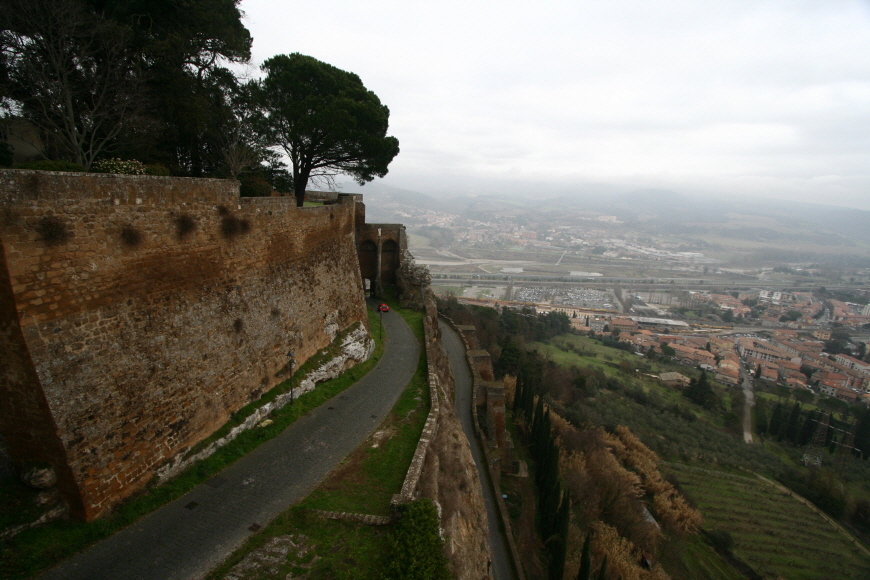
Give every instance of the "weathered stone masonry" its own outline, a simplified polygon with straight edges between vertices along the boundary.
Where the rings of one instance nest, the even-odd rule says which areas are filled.
[[[14,459],[51,462],[59,476],[59,487],[76,516],[93,519],[148,482],[157,468],[222,426],[230,414],[271,388],[344,329],[359,321],[367,323],[357,251],[359,196],[340,196],[336,204],[302,209],[291,198],[239,198],[236,182],[220,180],[34,172],[2,170],[0,174],[0,352],[0,428]]]

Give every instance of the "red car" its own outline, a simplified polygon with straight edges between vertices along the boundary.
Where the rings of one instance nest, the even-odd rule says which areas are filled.
[[[390,308],[389,307],[386,303],[381,303],[378,307],[378,311],[381,312],[389,312]]]

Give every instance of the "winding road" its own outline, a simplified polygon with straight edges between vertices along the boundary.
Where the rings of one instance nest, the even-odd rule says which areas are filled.
[[[442,335],[442,340],[446,349],[454,375],[456,393],[455,408],[464,432],[469,443],[474,461],[481,480],[489,530],[488,541],[493,563],[493,576],[495,580],[513,580],[515,577],[503,528],[501,524],[491,479],[479,441],[475,435],[472,414],[472,378],[467,362],[465,346],[458,334],[444,321],[438,320]]]
[[[88,580],[193,580],[201,578],[219,564],[257,530],[307,495],[383,421],[414,374],[421,347],[403,318],[393,311],[382,315],[387,338],[383,356],[376,367],[354,385],[295,422],[277,437],[264,444],[191,492],[144,517],[134,524],[42,575],[41,579]]]

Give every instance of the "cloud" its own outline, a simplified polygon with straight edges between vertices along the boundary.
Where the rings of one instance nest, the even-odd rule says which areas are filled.
[[[412,3],[403,1],[287,3],[248,0],[243,4],[254,39],[254,58],[261,61],[276,53],[302,52],[356,73],[391,109],[391,133],[399,138],[402,151],[391,167],[391,174],[423,179],[440,171],[474,179],[496,176],[559,182],[602,180],[627,183],[641,181],[692,191],[707,182],[721,189],[776,196],[791,195],[870,208],[867,192],[870,131],[870,13],[866,1],[700,1],[524,2],[479,0]]]

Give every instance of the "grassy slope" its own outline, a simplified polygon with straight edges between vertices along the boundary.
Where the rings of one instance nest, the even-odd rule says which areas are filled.
[[[719,580],[744,580],[744,576],[723,560],[707,542],[699,535],[692,535],[683,537],[670,537],[663,550],[661,557],[661,563],[673,580],[694,580],[712,578]]]
[[[827,522],[812,510],[790,496],[755,478],[738,476],[711,471],[692,469],[685,466],[673,465],[668,469],[677,475],[685,488],[705,515],[707,529],[718,529],[731,533],[735,541],[734,553],[764,576],[779,574],[792,580],[827,578],[832,580],[857,578],[870,567],[870,560]]]
[[[638,368],[644,373],[659,375],[664,372],[678,372],[690,377],[696,376],[699,371],[667,362],[654,362],[635,354],[604,346],[595,340],[575,335],[562,335],[553,340],[553,344],[533,343],[529,346],[563,367],[593,368],[602,371],[606,376],[623,380],[630,378],[637,380],[640,386],[647,392],[653,392],[669,403],[682,405],[687,404],[687,399],[676,389],[662,385],[656,380],[638,373],[627,374],[624,370],[615,367],[626,361],[633,369]],[[717,383],[713,383],[726,409],[730,401],[727,389]],[[716,424],[720,417],[705,412],[699,407],[693,406],[693,411]],[[594,353],[594,357],[581,355],[577,352]]]
[[[675,461],[696,461],[718,463],[714,468],[735,470],[742,458],[754,469],[762,470],[776,457],[785,464],[795,465],[788,449],[769,441],[765,443],[766,453],[757,446],[744,447],[741,442],[726,435],[716,428],[716,418],[692,404],[691,408],[702,420],[687,424],[675,421],[674,418],[637,404],[620,393],[602,391],[587,405],[593,410],[591,417],[601,418],[608,422],[628,424],[642,439],[662,456]],[[655,394],[665,401],[686,405],[686,399],[673,390],[641,377],[634,377],[611,365],[627,361],[639,366],[647,364],[652,374],[668,370],[675,370],[687,374],[688,369],[670,365],[653,364],[635,355],[605,347],[583,336],[556,337],[554,342],[562,347],[535,343],[534,347],[559,364],[584,368],[592,367],[600,369],[609,376],[625,381],[636,378],[646,392]],[[666,558],[668,570],[676,577],[692,578],[701,577],[692,572],[692,560],[705,561],[703,553],[711,549],[702,541],[703,549],[691,542],[684,543],[685,552],[680,551],[676,557]],[[818,562],[802,562],[792,558],[785,561],[793,561],[796,575],[800,569],[811,570]],[[862,565],[859,557],[859,564],[849,564],[856,570]],[[790,502],[813,514],[794,500]],[[747,560],[755,568],[758,562]],[[816,577],[811,574],[794,578]],[[722,561],[715,554],[712,561]],[[707,509],[701,504],[702,511],[707,515]],[[584,356],[577,355],[578,350],[588,355]],[[747,501],[763,501],[757,499],[743,499]],[[565,350],[567,344],[574,348]],[[846,544],[840,535],[840,543]],[[860,486],[854,482],[850,487]],[[814,515],[817,521],[824,520]],[[759,517],[760,511],[753,516]]]
[[[620,393],[600,391],[590,407],[604,413],[600,417],[612,422],[627,424],[636,430],[637,434],[661,454],[666,449],[678,452],[682,459],[710,457],[710,453],[724,453],[726,448],[738,445],[727,436],[722,436],[720,441],[708,439],[719,432],[717,417],[691,404],[692,410],[701,420],[686,424],[637,404]],[[687,401],[679,392],[661,385],[654,380],[616,368],[624,361],[634,366],[645,366],[650,375],[669,370],[676,370],[688,375],[690,370],[667,363],[653,363],[635,355],[604,346],[588,338],[576,336],[561,336],[554,340],[555,345],[534,343],[534,347],[558,364],[583,368],[595,367],[610,377],[618,378],[623,382],[631,381],[642,387],[645,392],[654,394],[667,404],[687,405]],[[698,535],[681,539],[672,537],[662,555],[663,564],[673,578],[687,580],[697,578],[741,578],[740,574],[732,568]],[[702,446],[694,448],[684,442],[706,440]],[[723,390],[720,394],[727,405],[727,391]],[[657,419],[653,422],[641,423],[645,419]]]

